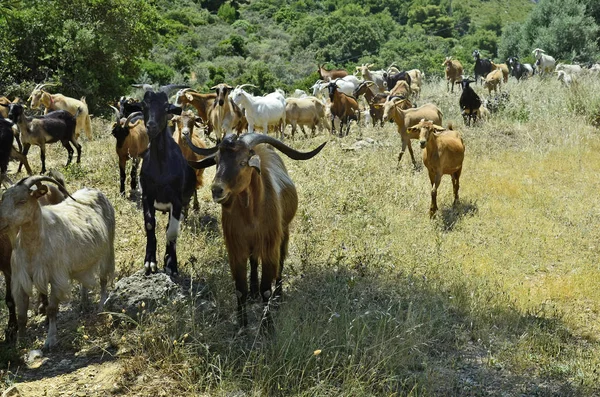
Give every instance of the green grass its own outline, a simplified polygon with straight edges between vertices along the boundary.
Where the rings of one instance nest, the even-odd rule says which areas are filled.
[[[84,318],[85,328],[66,327],[61,334],[60,348],[72,352],[98,344],[129,352],[120,355],[124,370],[120,381],[132,394],[150,388],[138,379],[140,374],[160,374],[165,383],[152,383],[152,393],[167,392],[176,395],[370,396],[375,395],[595,395],[599,393],[600,270],[598,265],[600,206],[597,197],[600,166],[600,140],[597,129],[589,125],[598,112],[600,84],[591,79],[568,91],[553,80],[520,82],[509,82],[510,101],[505,110],[484,124],[465,129],[458,111],[458,93],[448,94],[442,81],[426,83],[420,103],[435,102],[464,137],[467,152],[461,179],[460,206],[452,208],[451,178],[444,176],[438,195],[439,214],[429,220],[430,187],[425,169],[414,170],[407,153],[397,168],[400,139],[394,127],[353,129],[350,136],[342,139],[323,136],[288,143],[301,150],[314,148],[325,139],[331,140],[319,156],[303,163],[284,159],[298,190],[300,206],[292,227],[289,258],[284,268],[284,301],[274,316],[277,335],[265,338],[259,331],[260,305],[251,306],[249,328],[239,335],[235,319],[235,297],[222,236],[202,229],[200,217],[220,218],[220,207],[212,202],[208,188],[201,189],[201,210],[188,220],[177,243],[182,274],[207,283],[201,301],[168,304],[154,313],[143,313],[133,326]],[[108,123],[95,120],[95,141],[84,143],[84,162],[64,171],[70,191],[89,185],[105,191],[117,212],[117,277],[124,277],[142,268],[145,240],[142,216],[136,205],[118,196],[118,172],[112,138],[106,132]],[[344,151],[359,135],[375,139],[380,145],[356,151]],[[54,145],[47,155],[49,166],[62,169],[65,150]],[[33,320],[36,340],[30,343],[38,346],[44,335],[39,320]],[[37,150],[32,153],[29,160],[36,171],[40,168]],[[164,233],[159,233],[159,258],[164,249]],[[167,219],[160,215],[157,230],[163,230]],[[2,304],[0,328],[6,323],[6,311]],[[18,381],[11,363],[11,375],[3,380]],[[206,181],[209,185],[215,170],[206,171]],[[420,148],[414,143],[414,150],[420,162]]]

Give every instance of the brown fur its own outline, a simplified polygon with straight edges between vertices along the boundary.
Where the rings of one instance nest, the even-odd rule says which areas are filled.
[[[80,134],[80,129],[84,130],[88,139],[91,140],[92,136],[91,120],[89,114],[88,108],[84,97],[79,100],[59,94],[51,94],[41,89],[39,90],[34,90],[31,95],[31,107],[34,109],[38,108],[41,103],[45,108],[44,115],[55,110],[65,110],[75,116],[79,110],[79,113],[76,120],[77,124],[75,132],[75,138],[78,139]]]
[[[343,93],[336,89],[333,96],[330,107],[332,116],[337,117],[341,120],[340,129],[340,136],[343,136],[344,123],[347,125],[346,135],[348,135],[350,128],[350,121],[353,120],[360,121],[360,115],[358,103],[356,99]],[[332,133],[335,132],[334,124],[332,118]]]
[[[227,84],[221,83],[211,88],[216,91],[216,97],[212,104],[209,117],[215,131],[217,142],[220,142],[223,136],[229,132],[228,128],[232,130],[235,129],[238,135],[241,134],[244,129],[247,129],[247,121],[243,111],[229,98],[229,94],[233,88]]]
[[[509,70],[507,65],[505,64],[496,64],[493,62],[491,62],[491,70],[493,71],[498,69],[501,70],[503,79],[503,82],[506,84],[508,82]]]
[[[334,69],[328,70],[324,68],[324,63],[323,65],[319,65],[318,71],[319,73],[320,79],[327,82],[328,81],[332,81],[336,79],[337,78],[342,78],[348,75],[347,71],[343,69]]]
[[[492,90],[496,93],[499,88],[501,87],[501,82],[503,77],[503,73],[501,69],[496,69],[489,73],[486,77],[484,83],[484,87],[488,89],[490,96],[492,91]]]
[[[443,62],[442,66],[445,66],[445,77],[447,81],[447,91],[449,90],[449,86],[451,83],[451,92],[453,92],[454,84],[462,82],[463,67],[461,63],[457,60],[452,60],[452,57],[446,57],[444,62]]]
[[[429,120],[423,120],[418,124],[411,128],[419,132],[421,147],[423,147],[423,160],[424,164],[428,170],[429,178],[432,186],[431,197],[430,216],[432,217],[438,209],[437,204],[437,192],[443,175],[447,174],[451,175],[452,179],[454,195],[454,205],[458,204],[459,196],[459,183],[464,157],[465,147],[461,135],[458,131],[453,130],[451,125],[447,130]]]

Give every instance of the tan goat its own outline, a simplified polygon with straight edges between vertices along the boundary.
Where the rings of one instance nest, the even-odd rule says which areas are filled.
[[[29,98],[31,101],[31,109],[38,109],[41,103],[45,108],[45,114],[55,110],[66,110],[74,116],[77,114],[76,121],[75,139],[77,140],[80,134],[81,129],[83,129],[88,139],[92,140],[92,127],[88,107],[85,101],[85,97],[83,97],[79,100],[59,94],[51,94],[41,89],[48,84],[38,84],[34,89]]]
[[[503,74],[502,70],[498,69],[496,69],[489,73],[486,77],[484,83],[484,88],[488,89],[490,96],[492,91],[493,90],[496,94],[497,90],[501,87],[501,83],[503,78]]]
[[[462,169],[465,149],[464,143],[459,132],[453,130],[450,124],[447,130],[430,120],[421,120],[418,124],[410,128],[411,132],[415,134],[419,134],[420,145],[423,149],[423,161],[425,166],[428,170],[429,177],[432,187],[431,196],[430,217],[433,217],[438,208],[437,205],[437,193],[443,174],[451,174],[454,194],[454,205],[458,204],[459,196],[459,181]]]
[[[454,84],[462,82],[463,67],[461,63],[457,60],[452,60],[452,57],[446,57],[444,62],[443,62],[442,66],[445,66],[445,77],[447,81],[447,91],[449,90],[449,86],[451,83],[451,92],[453,92]]]

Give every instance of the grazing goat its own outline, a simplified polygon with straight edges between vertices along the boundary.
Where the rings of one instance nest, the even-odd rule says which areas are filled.
[[[410,139],[417,139],[418,135],[409,133],[408,128],[418,124],[421,119],[425,118],[434,120],[440,125],[442,121],[443,115],[440,109],[433,104],[429,103],[417,108],[413,108],[401,109],[407,106],[407,100],[402,98],[391,98],[384,106],[384,121],[392,120],[396,123],[398,132],[402,140],[402,148],[398,157],[398,166],[407,146],[415,168],[417,165],[413,152]]]
[[[137,188],[137,180],[138,176],[137,172],[140,160],[144,152],[148,149],[149,139],[143,120],[143,112],[135,112],[128,115],[126,119],[119,117],[119,111],[115,108],[111,106],[115,113],[115,121],[112,128],[112,134],[116,140],[116,151],[119,163],[120,181],[120,194],[125,195],[126,169],[127,161],[132,158],[132,166],[130,176],[130,186],[133,193]]]
[[[476,122],[477,118],[477,113],[482,104],[481,99],[469,85],[471,83],[475,81],[468,79],[464,79],[461,83],[462,88],[462,92],[459,101],[460,106],[462,115],[466,125],[471,126],[471,121]]]
[[[384,80],[383,75],[386,72],[382,70],[378,71],[373,71],[369,69],[375,65],[373,64],[362,64],[360,67],[356,66],[356,72],[360,74],[364,81],[372,81],[376,85],[371,87],[371,88],[375,94],[382,93],[387,89],[384,84]]]
[[[244,109],[246,113],[246,117],[248,124],[248,133],[254,132],[255,125],[262,127],[263,133],[267,134],[269,125],[272,125],[279,129],[281,138],[283,139],[284,129],[286,121],[286,104],[285,99],[280,90],[268,94],[263,97],[257,97],[250,94],[243,90],[244,86],[254,86],[250,84],[244,84],[235,88],[230,95],[234,103]]]
[[[492,70],[492,67],[490,59],[480,59],[480,53],[478,50],[474,50],[472,54],[475,62],[474,68],[475,82],[476,84],[479,79],[483,80]]]
[[[346,70],[342,69],[334,69],[328,70],[324,68],[324,64],[322,65],[318,65],[318,71],[320,79],[327,82],[334,80],[338,78],[342,78],[346,76],[348,76],[348,72]]]
[[[462,81],[463,68],[461,63],[457,60],[452,60],[452,57],[446,57],[442,65],[445,67],[445,78],[447,82],[447,90],[453,92],[454,84]],[[450,88],[450,84],[451,86],[451,91]]]
[[[229,95],[234,88],[226,84],[222,83],[211,88],[217,95],[210,109],[209,120],[214,129],[217,143],[221,141],[223,136],[232,133],[233,129],[237,130],[238,135],[241,134],[243,129],[247,128],[247,122],[242,110],[233,100]]]
[[[574,80],[572,76],[564,71],[560,70],[555,72],[557,75],[558,80],[562,82],[566,87],[570,87]]]
[[[521,64],[518,59],[518,57],[509,57],[506,62],[509,68],[510,74],[518,80],[531,77],[533,75],[534,71],[530,64]]]
[[[506,83],[508,82],[509,70],[507,65],[505,64],[496,64],[493,62],[491,62],[492,67],[492,71],[496,70],[500,70],[502,72],[503,82]]]
[[[50,348],[56,345],[58,341],[56,318],[60,302],[68,300],[70,293],[70,278],[77,279],[82,285],[82,297],[85,303],[87,289],[96,286],[96,274],[100,279],[101,294],[99,307],[100,311],[107,296],[106,287],[113,277],[115,261],[114,252],[115,217],[114,209],[107,198],[99,190],[89,189],[81,189],[70,196],[66,189],[53,178],[46,176],[36,176],[23,179],[6,191],[0,204],[0,232],[8,233],[13,249],[11,261],[12,282],[11,289],[16,305],[19,338],[23,338],[25,334],[29,301],[33,285],[42,294],[48,294],[48,283],[51,288],[46,312],[49,320],[48,332],[44,347]],[[48,192],[48,187],[41,182],[49,182],[57,184],[64,195],[71,197],[59,204],[42,207],[38,200]]]
[[[369,106],[368,114],[372,122],[372,126],[375,127],[376,123],[380,122],[381,127],[383,127],[383,108],[374,106],[377,104],[381,104],[385,103],[387,96],[384,94],[379,94],[375,93],[376,84],[371,81],[364,81],[354,90],[353,95],[357,100],[363,94]],[[401,83],[407,84],[404,80],[397,82],[397,85]]]
[[[571,76],[581,74],[583,70],[581,66],[580,65],[576,65],[559,63],[556,66],[555,70],[558,71],[563,71],[566,73],[570,74]]]
[[[45,161],[45,145],[48,143],[54,143],[60,141],[63,146],[67,150],[68,154],[67,166],[71,163],[74,151],[70,144],[72,142],[77,151],[77,163],[80,163],[81,155],[81,145],[78,143],[75,131],[77,114],[74,116],[66,110],[59,110],[48,113],[44,116],[33,118],[25,117],[23,105],[16,103],[9,104],[9,117],[19,128],[23,145],[23,155],[26,156],[31,145],[34,144],[40,147],[40,154],[42,166],[42,174],[46,172]],[[22,169],[20,164],[18,172]]]
[[[410,128],[413,133],[419,133],[420,146],[423,148],[423,161],[425,166],[428,170],[429,177],[432,187],[431,196],[430,217],[433,217],[438,208],[437,205],[437,193],[443,174],[451,174],[454,194],[454,205],[458,204],[459,196],[459,181],[462,169],[465,149],[464,143],[459,132],[453,130],[450,124],[447,130],[430,120],[421,120],[419,124]]]
[[[201,118],[197,116],[191,111],[185,111],[178,115],[174,116],[170,121],[174,123],[176,127],[173,137],[175,141],[179,146],[185,159],[188,161],[199,161],[204,157],[194,153],[189,146],[186,140],[183,139],[183,136],[189,136],[196,147],[205,148],[205,144],[198,134],[195,133],[195,127],[201,128]],[[199,203],[197,195],[197,189],[203,185],[203,169],[195,169],[196,182],[194,194],[193,206],[194,210],[199,210]]]
[[[546,54],[544,50],[537,48],[532,51],[532,53],[536,59],[536,65],[539,65],[538,70],[538,74],[541,76],[551,73],[555,70],[556,63],[555,59],[551,56]]]
[[[38,109],[41,103],[45,108],[44,114],[48,114],[50,111],[63,110],[67,111],[76,118],[76,123],[75,138],[78,139],[81,129],[83,129],[88,139],[92,140],[92,130],[91,121],[87,105],[84,96],[79,100],[59,94],[51,94],[41,89],[48,84],[38,84],[32,92],[29,98],[31,101],[31,109]]]
[[[144,265],[147,274],[157,272],[156,246],[157,242],[155,233],[156,225],[155,211],[169,212],[168,228],[166,232],[167,245],[164,257],[164,268],[167,273],[177,274],[176,240],[179,234],[183,208],[188,204],[196,188],[196,176],[194,171],[187,163],[180,148],[173,138],[168,123],[168,114],[181,114],[181,108],[169,104],[166,91],[161,90],[160,92],[146,91],[142,102],[146,129],[150,140],[149,148],[144,154],[140,177],[140,184],[142,188],[142,202],[147,241]]]
[[[257,297],[259,292],[266,306],[272,295],[276,298],[282,295],[281,276],[284,262],[288,252],[289,232],[289,225],[295,215],[298,205],[297,192],[282,160],[268,144],[295,160],[308,160],[320,152],[325,143],[309,153],[301,153],[291,148],[274,138],[266,135],[249,133],[239,137],[230,134],[217,146],[210,149],[200,150],[192,148],[196,153],[208,156],[203,161],[191,163],[194,168],[204,168],[217,164],[217,169],[211,188],[213,200],[222,206],[222,227],[232,275],[235,283],[237,298],[237,313],[240,327],[245,327],[248,323],[246,311],[246,301],[248,296],[247,263],[250,260],[250,297]],[[270,314],[266,309],[264,325],[269,329],[273,326]],[[260,288],[258,281],[258,266],[260,260],[262,270]],[[276,283],[275,292],[272,294],[272,282]]]
[[[493,90],[497,94],[497,90],[501,87],[501,82],[503,78],[503,74],[502,70],[498,69],[496,69],[488,74],[484,82],[484,88],[488,89],[490,96],[492,91]]]
[[[330,100],[331,104],[330,108],[332,116],[331,123],[332,121],[332,133],[335,133],[334,117],[338,117],[340,120],[340,136],[344,136],[343,131],[345,125],[347,126],[346,135],[349,134],[351,120],[356,120],[358,124],[360,121],[360,115],[358,103],[356,99],[339,91],[337,83],[339,80],[337,79],[329,83],[328,87]]]
[[[322,123],[325,116],[325,105],[318,99],[314,97],[307,97],[303,98],[286,98],[286,124],[291,124],[292,128],[292,138],[295,138],[296,126],[300,125],[304,132],[304,126],[310,126],[312,135],[314,136],[317,127],[323,128],[324,127]]]

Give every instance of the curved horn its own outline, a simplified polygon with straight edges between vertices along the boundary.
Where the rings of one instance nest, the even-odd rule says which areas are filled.
[[[130,114],[127,118],[124,124],[123,128],[128,128],[130,121],[135,117],[139,117],[137,116],[143,115],[143,113],[139,111],[138,111]]]
[[[201,148],[194,145],[189,136],[189,134],[182,134],[186,140],[187,143],[191,150],[195,153],[200,155],[209,157],[210,156],[214,155],[217,151],[219,147],[218,145],[211,148]]]
[[[195,169],[200,169],[207,168],[216,164],[216,159],[215,161],[216,153],[213,154],[208,156],[198,161],[188,161],[189,166],[190,166]],[[186,137],[187,139],[187,134]]]
[[[114,110],[115,114],[115,120],[118,124],[120,120],[120,111],[115,107],[111,105],[108,105]]]
[[[244,84],[236,86],[236,89],[243,89],[243,87],[248,86],[256,88],[258,88],[258,87],[252,84],[247,83],[245,84]]]
[[[172,84],[167,84],[169,85],[164,85],[159,87],[159,92],[164,92],[169,96],[170,96],[170,92],[176,89],[190,88],[190,87],[186,85]]]
[[[32,188],[32,185],[40,183],[45,181],[50,182],[56,184],[60,191],[67,196],[76,201],[62,184],[53,178],[49,176],[32,176],[34,177],[29,177],[21,182],[28,188]]]
[[[299,152],[273,137],[263,134],[248,133],[242,136],[240,139],[249,146],[250,149],[261,143],[268,143],[289,157],[295,160],[307,160],[313,157],[321,151],[327,142],[325,142],[311,152]]]

